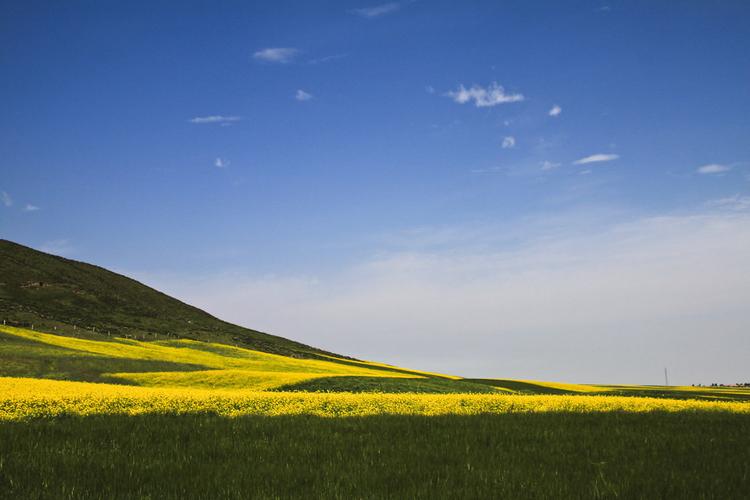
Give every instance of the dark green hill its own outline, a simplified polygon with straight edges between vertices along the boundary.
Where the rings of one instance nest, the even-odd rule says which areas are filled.
[[[195,307],[191,306],[129,278],[96,266],[48,254],[5,240],[0,240],[0,320],[16,326],[29,327],[59,334],[95,337],[130,337],[141,339],[185,338],[231,344],[267,352],[301,356],[312,356],[323,351],[296,342],[224,322]]]

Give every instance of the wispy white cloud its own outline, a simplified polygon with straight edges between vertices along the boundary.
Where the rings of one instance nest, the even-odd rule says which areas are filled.
[[[0,193],[0,200],[4,206],[9,207],[13,206],[13,199],[7,192],[3,191],[1,192]]]
[[[573,162],[573,164],[580,165],[592,163],[612,161],[618,159],[620,155],[614,154],[595,154],[582,158]]]
[[[541,162],[540,166],[542,170],[547,171],[552,170],[562,165],[559,163],[553,162],[546,160]]]
[[[476,107],[490,107],[506,103],[519,102],[524,100],[524,96],[520,93],[512,94],[506,94],[505,89],[496,82],[494,82],[486,88],[476,85],[467,89],[461,84],[456,91],[450,91],[444,94],[453,99],[456,103],[463,104],[473,101]]]
[[[480,168],[476,169],[472,169],[471,172],[475,174],[490,173],[503,172],[501,171],[507,170],[503,167],[497,166],[492,166],[494,167]]]
[[[390,2],[379,5],[356,9],[352,9],[350,12],[359,16],[371,19],[380,17],[397,12],[401,7],[400,3],[396,2]]]
[[[736,195],[710,201],[705,204],[710,207],[736,211],[741,211],[750,210],[750,196],[743,196],[739,194],[734,194]]]
[[[580,171],[579,170],[579,175],[588,175],[592,173],[592,170],[590,169],[585,169]]]
[[[253,58],[260,61],[285,64],[291,62],[300,52],[298,49],[289,47],[276,47],[274,48],[265,48],[257,51],[253,54]]]
[[[26,212],[32,212],[40,210],[41,209],[37,206],[32,204],[28,204],[28,203],[24,206],[23,210]]]
[[[322,64],[344,58],[349,55],[346,53],[342,53],[340,54],[334,54],[318,58],[314,58],[307,61],[307,64],[313,65]]]
[[[549,116],[553,116],[554,117],[558,116],[562,113],[562,109],[559,105],[555,105],[548,111]]]
[[[218,168],[224,168],[230,165],[229,161],[220,157],[217,157],[214,162],[214,166]]]
[[[717,174],[724,173],[731,170],[731,166],[719,164],[709,164],[699,167],[696,171],[700,174]]]
[[[203,116],[191,118],[188,122],[195,124],[227,124],[239,121],[241,120],[241,117],[237,116],[209,115],[211,116]]]
[[[295,99],[299,101],[307,101],[312,99],[313,98],[312,94],[309,93],[304,91],[305,90],[298,89],[295,94]]]
[[[75,250],[69,239],[57,239],[44,242],[38,249],[43,252],[61,256],[69,256],[74,253]]]
[[[516,144],[516,139],[512,136],[507,136],[502,139],[501,147],[504,149],[514,148]]]

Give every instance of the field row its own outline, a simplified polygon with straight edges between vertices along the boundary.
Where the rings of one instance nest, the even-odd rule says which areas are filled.
[[[184,414],[208,413],[231,417],[247,415],[313,415],[325,417],[343,417],[391,414],[396,415],[466,415],[545,412],[696,412],[724,412],[750,414],[750,404],[738,402],[683,400],[594,395],[417,394],[337,393],[298,393],[187,389],[150,388],[104,384],[19,378],[0,378],[0,420],[17,420],[65,415],[95,415]]]

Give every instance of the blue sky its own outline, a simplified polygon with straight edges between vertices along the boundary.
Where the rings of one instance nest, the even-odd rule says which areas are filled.
[[[684,365],[682,382],[748,376],[739,356],[750,352],[740,334],[750,323],[738,296],[750,290],[742,253],[747,250],[750,203],[750,8],[746,2],[417,2],[343,2],[2,2],[0,20],[0,92],[5,106],[0,118],[0,235],[5,238],[128,273],[228,319],[352,355],[474,375],[647,382],[667,364]],[[561,311],[552,324],[531,324],[520,320],[544,314],[572,292],[569,276],[591,276],[578,308],[606,296],[596,309],[611,312],[586,339],[577,337],[578,321]],[[654,359],[633,364],[639,350],[588,366],[553,361],[563,345],[593,350],[603,361],[610,346],[637,345],[642,333],[656,341]],[[669,347],[687,325],[691,344],[711,341],[719,330],[743,349],[719,350],[703,372],[691,372],[700,348],[671,360]],[[505,285],[529,286],[540,272],[537,308],[525,310],[518,322],[505,323],[499,305],[519,300]],[[687,283],[730,299],[717,303],[684,297],[655,317],[648,304],[679,293],[675,283]],[[415,311],[450,310],[437,324],[416,322],[395,312],[403,307]],[[623,302],[643,301],[643,309],[618,317]],[[655,284],[667,261],[676,266],[663,284]],[[465,332],[460,327],[470,315],[483,320]],[[634,291],[606,288],[619,279]],[[702,315],[706,324],[685,319],[687,313]],[[597,285],[598,269],[613,277]],[[464,288],[465,306],[451,293]],[[488,296],[496,301],[474,310]],[[486,346],[499,346],[489,359]],[[636,256],[651,248],[645,261]]]

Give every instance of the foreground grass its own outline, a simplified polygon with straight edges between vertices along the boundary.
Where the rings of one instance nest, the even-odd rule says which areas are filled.
[[[335,419],[306,416],[225,418],[214,415],[158,415],[73,417],[0,423],[0,497],[12,498],[548,498],[745,498],[750,488],[750,417],[726,412],[650,413],[560,413],[463,416],[378,416]]]

